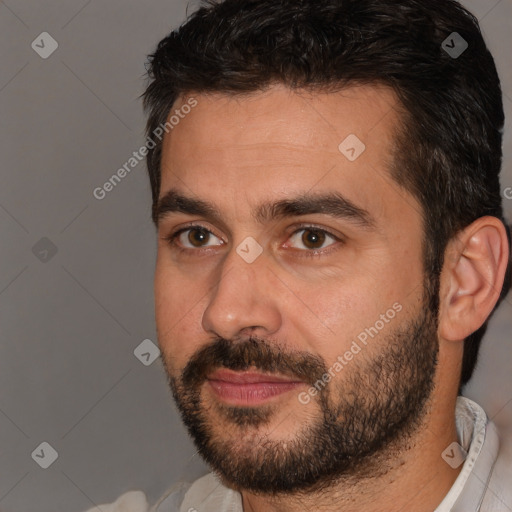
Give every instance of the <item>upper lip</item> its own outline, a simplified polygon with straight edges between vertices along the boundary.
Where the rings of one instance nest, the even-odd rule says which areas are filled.
[[[282,383],[301,382],[300,380],[281,375],[271,374],[267,374],[255,371],[247,370],[249,371],[234,371],[227,369],[218,369],[208,375],[208,380],[215,380],[227,382],[235,384],[245,384],[268,383]]]

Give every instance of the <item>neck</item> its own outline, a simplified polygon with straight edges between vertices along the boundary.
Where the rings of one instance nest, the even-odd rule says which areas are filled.
[[[275,496],[253,494],[243,491],[242,495],[244,512],[291,512],[309,510],[347,512],[393,512],[413,509],[417,512],[433,512],[452,486],[462,467],[453,470],[441,457],[442,452],[453,442],[458,440],[455,425],[455,396],[448,404],[444,403],[442,408],[433,404],[422,423],[411,439],[389,446],[374,458],[365,469],[364,473],[343,477],[327,488],[317,491],[305,491],[300,493]],[[452,410],[450,415],[432,412],[443,410]]]

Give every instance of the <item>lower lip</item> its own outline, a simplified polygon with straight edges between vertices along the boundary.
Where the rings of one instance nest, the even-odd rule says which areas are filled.
[[[209,385],[217,397],[231,405],[252,406],[264,403],[276,397],[298,388],[303,383],[293,382],[267,382],[245,383],[236,383],[219,380],[208,380]]]

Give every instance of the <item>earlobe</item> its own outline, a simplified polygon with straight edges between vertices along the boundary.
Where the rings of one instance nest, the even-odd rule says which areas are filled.
[[[441,297],[439,323],[439,334],[442,338],[452,341],[463,340],[482,325],[491,313],[498,300],[502,288],[509,257],[509,245],[505,227],[499,219],[487,216],[478,219],[455,236],[448,244],[445,254],[446,258],[441,277]]]

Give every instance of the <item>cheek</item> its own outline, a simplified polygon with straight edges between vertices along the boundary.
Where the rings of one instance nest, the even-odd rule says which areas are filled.
[[[360,326],[366,324],[366,316],[372,317],[364,287],[358,286],[351,286],[338,280],[324,281],[315,285],[297,285],[293,287],[293,295],[288,301],[280,303],[284,327],[284,338],[289,340],[291,348],[302,350],[318,355],[327,363],[334,360],[350,346],[352,334],[360,332]]]
[[[204,335],[201,328],[201,310],[203,306],[200,295],[198,296],[197,289],[186,285],[180,277],[171,272],[167,271],[157,264],[154,283],[155,297],[155,317],[160,348],[165,355],[168,363],[173,371],[181,370],[198,347],[198,342]]]
[[[395,275],[391,275],[390,268],[386,271],[366,268],[365,272],[353,272],[348,278],[326,280],[315,286],[294,286],[294,297],[299,297],[301,302],[289,303],[283,314],[290,331],[298,333],[298,339],[303,341],[304,345],[298,348],[317,354],[330,366],[338,357],[347,354],[347,360],[351,360],[355,352],[365,352],[358,359],[368,357],[374,350],[378,351],[379,342],[390,329],[394,328],[404,315],[402,311],[407,303],[415,300],[417,294],[421,293],[420,288],[416,294],[411,294],[410,276],[395,270]],[[360,351],[357,346],[354,341],[362,347]],[[376,279],[375,275],[380,275],[381,279]]]

